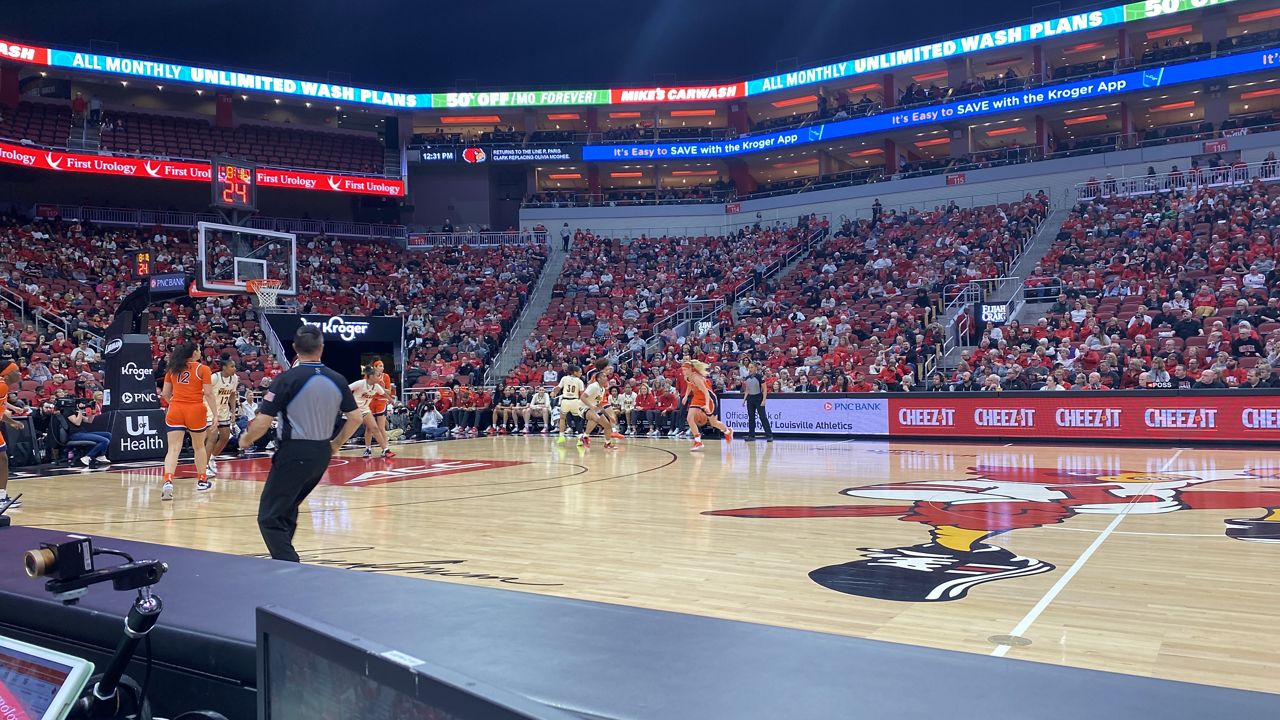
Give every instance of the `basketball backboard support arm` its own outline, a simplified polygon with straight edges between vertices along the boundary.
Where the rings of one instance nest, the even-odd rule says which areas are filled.
[[[252,212],[233,209],[214,208],[221,222],[226,225],[244,227],[247,223],[257,212]]]
[[[107,333],[107,337],[117,337],[124,334],[137,333],[147,333],[147,311],[152,305],[164,302],[180,302],[189,297],[189,290],[194,284],[194,279],[188,275],[181,291],[172,291],[156,292],[151,289],[151,284],[145,281],[138,287],[121,300]]]

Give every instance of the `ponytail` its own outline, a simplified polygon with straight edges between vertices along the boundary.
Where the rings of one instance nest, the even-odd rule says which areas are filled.
[[[183,370],[196,354],[197,350],[195,343],[187,341],[179,345],[171,352],[169,360],[166,367],[166,375],[173,375]]]

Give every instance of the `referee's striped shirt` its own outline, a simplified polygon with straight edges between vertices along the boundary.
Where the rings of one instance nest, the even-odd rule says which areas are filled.
[[[328,441],[334,436],[335,420],[339,414],[353,412],[358,406],[343,376],[319,362],[299,364],[276,377],[258,407],[259,412],[278,419],[280,440]]]

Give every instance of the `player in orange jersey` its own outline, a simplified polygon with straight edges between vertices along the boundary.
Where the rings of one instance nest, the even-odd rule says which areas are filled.
[[[704,447],[701,437],[701,427],[708,424],[723,433],[726,443],[732,442],[733,431],[718,420],[715,415],[717,399],[705,375],[707,364],[697,360],[685,360],[682,365],[686,388],[684,399],[688,407],[688,426],[693,438],[691,450],[696,451]]]
[[[383,459],[395,456],[389,449],[385,433],[380,430],[374,418],[373,408],[373,401],[381,397],[385,399],[386,391],[382,384],[377,379],[379,372],[374,366],[366,366],[363,371],[363,379],[350,384],[349,388],[357,401],[357,412],[362,418],[366,444],[364,454],[365,459],[371,457],[371,440],[376,439],[381,447]]]
[[[10,390],[10,384],[17,384],[21,379],[21,374],[17,363],[9,362],[0,372],[0,417],[5,425],[20,430],[24,425],[10,417],[6,403]],[[12,508],[21,507],[21,500],[13,500],[11,505],[7,493],[7,484],[9,476],[7,445],[2,429],[0,429],[0,507],[8,505]]]
[[[394,397],[395,387],[385,369],[382,359],[373,360],[371,366],[377,373],[376,381],[384,390],[384,394],[374,396],[370,401],[369,407],[374,421],[380,434],[380,442],[384,448],[388,448],[389,442],[387,430],[388,410],[390,402]],[[371,456],[371,445],[373,438],[366,432],[365,437],[365,457]],[[383,456],[389,458],[395,455],[389,449],[385,449]]]
[[[165,458],[161,500],[173,500],[173,480],[183,443],[184,432],[190,437],[195,457],[198,491],[207,491],[213,488],[207,476],[208,455],[205,440],[210,409],[218,407],[210,368],[198,361],[198,347],[193,342],[184,342],[171,352],[166,368],[161,396],[168,405],[166,417],[168,447]]]

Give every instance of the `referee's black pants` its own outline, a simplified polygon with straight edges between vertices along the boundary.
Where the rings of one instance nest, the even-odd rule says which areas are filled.
[[[272,465],[261,495],[257,520],[263,539],[273,559],[299,563],[299,557],[291,542],[296,530],[300,505],[315,488],[325,473],[331,458],[331,448],[329,441],[286,440],[281,442],[272,459]]]
[[[748,427],[748,433],[747,437],[755,437],[756,421],[758,416],[766,437],[772,438],[772,432],[768,417],[763,406],[764,394],[757,394],[745,396],[747,413]]]

